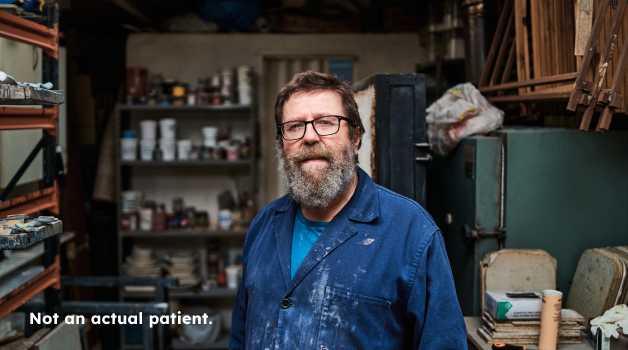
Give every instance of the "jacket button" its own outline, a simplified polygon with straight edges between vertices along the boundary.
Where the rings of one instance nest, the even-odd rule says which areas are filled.
[[[285,298],[281,300],[280,305],[282,309],[287,309],[291,307],[292,306],[292,302],[289,298]]]

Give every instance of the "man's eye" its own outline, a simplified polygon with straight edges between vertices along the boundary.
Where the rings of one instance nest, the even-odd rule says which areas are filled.
[[[322,126],[329,126],[334,125],[334,122],[330,120],[320,120],[316,121],[316,124]]]
[[[291,131],[290,132],[294,131],[298,131],[302,129],[302,125],[300,124],[292,124],[287,126],[287,131]]]

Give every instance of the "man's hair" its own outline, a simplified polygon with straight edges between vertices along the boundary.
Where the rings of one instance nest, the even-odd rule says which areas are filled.
[[[279,126],[283,120],[283,108],[286,102],[293,95],[297,93],[319,91],[334,91],[340,95],[345,115],[350,121],[349,134],[352,140],[357,132],[360,139],[359,146],[361,143],[361,139],[364,129],[353,94],[351,86],[332,75],[313,71],[306,71],[295,74],[291,81],[282,88],[277,96],[275,104],[275,117],[277,128],[277,140],[282,143],[281,132]]]

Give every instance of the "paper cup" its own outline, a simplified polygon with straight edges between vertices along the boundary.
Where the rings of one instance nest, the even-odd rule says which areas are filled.
[[[562,294],[560,291],[552,290],[543,290],[540,331],[539,343],[538,350],[556,350],[557,347],[558,335],[562,304]]]

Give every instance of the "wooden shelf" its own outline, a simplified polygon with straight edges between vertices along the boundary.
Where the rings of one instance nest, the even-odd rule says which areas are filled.
[[[122,104],[117,107],[122,111],[147,112],[237,112],[250,112],[252,107],[251,105],[219,105],[213,106],[209,105],[205,106],[171,106],[149,105],[136,105]]]
[[[193,228],[195,229],[177,229],[161,231],[120,231],[120,237],[145,238],[179,238],[183,237],[188,238],[244,238],[246,231],[244,230],[233,230],[225,231],[221,230],[199,229]]]

